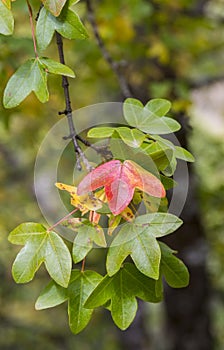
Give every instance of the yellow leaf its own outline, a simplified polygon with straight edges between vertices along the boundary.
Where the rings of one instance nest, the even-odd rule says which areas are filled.
[[[130,222],[131,221],[134,219],[134,215],[132,210],[128,207],[126,207],[120,214],[122,218],[126,219],[125,220]]]
[[[76,207],[84,214],[88,212],[89,211],[95,211],[101,208],[102,206],[102,201],[92,194],[87,194],[80,196],[77,195],[77,187],[60,183],[56,183],[55,186],[61,190],[64,190],[70,193],[71,197],[71,204]]]

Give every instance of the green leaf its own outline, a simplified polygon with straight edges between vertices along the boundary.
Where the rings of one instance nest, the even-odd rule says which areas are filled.
[[[0,34],[6,35],[10,35],[13,33],[14,29],[14,20],[13,15],[10,8],[11,8],[11,2],[7,0],[4,0],[4,4],[1,0],[0,3]]]
[[[168,113],[168,112],[171,108],[171,102],[165,99],[152,99],[145,105],[144,109],[146,109],[148,110],[155,115],[159,117],[162,117]]]
[[[177,230],[183,223],[181,219],[174,215],[169,213],[161,213],[157,212],[159,213],[152,213],[139,216],[135,219],[134,224],[137,225],[144,225],[144,228],[147,224],[150,230],[155,237],[162,237],[171,233]]]
[[[87,300],[84,306],[87,308],[94,308],[105,305],[110,299],[111,301],[110,309],[112,317],[115,323],[120,329],[125,330],[132,322],[136,314],[137,308],[137,302],[136,297],[140,298],[146,301],[155,302],[159,302],[163,296],[156,294],[156,281],[153,280],[145,276],[138,271],[133,264],[125,264],[123,268],[111,278],[107,274],[100,283],[94,290]]]
[[[70,68],[65,65],[55,61],[49,58],[45,57],[40,57],[39,60],[45,70],[50,73],[72,77],[74,78],[75,76],[74,72]]]
[[[147,227],[139,226],[131,224],[124,224],[113,241],[108,251],[106,264],[108,275],[111,276],[117,273],[126,257],[130,255],[139,271],[149,277],[155,279],[159,279],[159,269],[161,254],[159,246],[157,241],[154,235],[153,235],[151,227]]]
[[[157,141],[157,142],[161,148],[165,150],[165,149],[169,148],[172,150],[173,150],[175,158],[177,158],[190,162],[194,162],[195,160],[193,156],[190,152],[183,148],[178,146],[176,146],[170,141],[157,135],[153,135],[152,138]]]
[[[166,190],[171,189],[178,185],[178,183],[174,180],[171,178],[161,175],[160,174],[160,179],[163,185]]]
[[[166,213],[151,213],[137,217],[134,222],[130,223],[124,224],[112,242],[108,252],[106,264],[108,275],[111,276],[117,273],[126,257],[130,255],[139,271],[149,277],[155,279],[159,279],[159,269],[161,254],[156,238],[170,234],[179,228],[183,223],[181,219],[172,214]]]
[[[63,36],[68,39],[86,39],[88,36],[87,32],[78,15],[73,11],[66,8],[64,8],[60,16],[58,17],[58,21],[54,22],[56,23],[55,30],[61,34]]]
[[[53,37],[55,30],[55,24],[56,18],[54,21],[54,17],[44,8],[42,8],[39,14],[39,15],[36,26],[36,35],[37,43],[39,50],[44,50],[47,48],[51,41]]]
[[[98,230],[95,227],[87,225],[82,225],[84,226],[81,226],[76,229],[78,233],[74,241],[72,253],[74,262],[77,263],[83,260],[93,247],[93,242],[102,247],[106,247],[106,243],[104,234],[102,229]]]
[[[153,134],[167,134],[178,131],[181,127],[181,126],[178,122],[171,118],[165,117],[159,118],[154,116],[148,115],[144,115],[139,122],[138,127],[140,130],[146,133]]]
[[[56,18],[48,11],[44,8],[41,9],[39,17],[37,22],[36,33],[38,47],[42,50],[46,49],[46,48],[50,43],[53,37],[54,31],[56,31],[66,38],[71,40],[72,39],[84,39],[88,37],[86,30],[79,17],[76,13],[68,8],[69,4],[67,2],[60,15]]]
[[[167,176],[172,176],[174,173],[176,169],[177,163],[175,156],[173,154],[173,156],[170,161],[168,166],[163,170],[162,171],[163,174]]]
[[[49,95],[47,87],[47,74],[41,65],[38,59],[30,59],[21,66],[18,69],[11,77],[8,82],[4,92],[3,103],[5,108],[12,108],[18,106],[33,90],[39,100],[43,103],[49,100]]]
[[[72,270],[68,288],[66,289],[58,285],[53,281],[50,282],[41,293],[36,302],[35,307],[38,310],[40,310],[56,306],[68,300],[68,305],[69,325],[73,333],[77,334],[84,328],[85,328],[89,321],[90,321],[93,310],[87,309],[83,306],[89,296],[92,292],[102,280],[102,276],[97,273],[93,271],[88,271]]]
[[[129,125],[133,126],[146,133],[153,134],[166,134],[174,132],[180,129],[180,124],[176,121],[170,118],[163,116],[170,108],[171,104],[167,100],[159,99],[152,100],[147,103],[144,108],[140,101],[130,98],[125,100],[123,107],[124,116]]]
[[[183,148],[178,146],[175,146],[174,153],[174,155],[176,158],[184,160],[188,162],[194,162],[195,160],[193,156],[190,152]]]
[[[67,287],[70,278],[71,268],[71,256],[69,251],[62,239],[54,231],[48,232],[46,228],[42,225],[34,223],[28,223],[20,225],[11,232],[8,239],[12,244],[25,244],[25,246],[18,254],[13,264],[12,271],[13,277],[17,283],[25,283],[31,281],[42,263],[43,261],[49,274],[57,283],[63,287]]]
[[[129,146],[135,148],[139,148],[146,137],[147,136],[137,129],[131,129],[127,127],[119,127],[114,130],[116,130],[123,141],[125,143]]]
[[[123,109],[124,117],[128,123],[130,125],[138,128],[138,123],[143,111],[143,105],[139,100],[132,98],[128,98],[124,101],[123,105]]]
[[[43,3],[46,9],[50,11],[54,16],[59,16],[60,13],[66,2],[66,0],[42,0]]]
[[[72,273],[71,278],[68,289],[68,306],[69,324],[71,329],[74,334],[76,334],[82,331],[90,321],[93,311],[93,310],[84,308],[84,304],[92,292],[102,280],[102,276],[97,273],[93,271],[86,271],[82,272],[79,270],[73,270]]]
[[[159,242],[162,255],[161,264],[161,268],[162,272],[164,275],[167,282],[171,287],[176,288],[181,288],[186,287],[189,283],[189,273],[187,268],[182,261],[172,254],[176,252],[171,249],[165,244],[161,242]]]
[[[63,303],[68,299],[67,291],[68,290],[60,286],[53,281],[51,281],[44,289],[41,293],[37,300],[35,304],[35,309],[37,310],[41,310],[49,308],[54,307]]]
[[[104,138],[111,137],[115,130],[115,128],[111,127],[97,127],[89,130],[87,136],[91,138]]]
[[[175,149],[175,145],[170,141],[158,135],[152,135],[151,137],[155,140],[156,140],[158,145],[163,149],[166,150],[168,148],[169,148],[174,151]]]
[[[156,165],[156,166],[159,170],[163,170],[166,169],[169,164],[169,163],[172,158],[173,152],[174,151],[169,148],[165,148],[167,149],[161,147],[158,142],[153,142],[152,144],[144,143],[143,143],[141,147],[148,156],[150,156]]]

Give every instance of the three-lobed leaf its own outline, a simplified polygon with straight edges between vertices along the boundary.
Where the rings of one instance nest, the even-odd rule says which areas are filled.
[[[128,223],[122,226],[122,227],[112,242],[107,255],[107,259],[106,263],[107,271],[110,276],[114,275],[120,269],[122,264],[129,254],[130,255],[139,271],[149,277],[157,280],[159,277],[161,254],[160,248],[156,238],[167,235],[175,231],[182,224],[182,220],[171,214],[163,213],[152,213],[150,214],[142,215],[135,219],[134,223]]]
[[[38,310],[40,310],[56,306],[68,300],[68,305],[69,325],[73,333],[76,334],[82,331],[86,327],[90,320],[93,312],[93,310],[85,308],[84,305],[89,296],[101,281],[103,277],[97,273],[93,271],[88,271],[72,270],[71,277],[69,284],[67,289],[57,285],[54,281],[50,282],[41,293],[36,302],[35,307]]]
[[[113,241],[108,251],[106,264],[108,275],[112,276],[113,275],[118,272],[122,264],[129,254],[139,271],[149,277],[155,279],[159,279],[159,271],[161,255],[159,245],[156,239],[147,228],[139,227],[135,226],[131,224],[123,225],[121,229]]]
[[[38,99],[43,103],[47,102],[49,98],[49,94],[47,86],[47,72],[51,72],[55,74],[61,74],[70,76],[74,78],[74,74],[72,70],[66,66],[47,58],[36,58],[30,59],[23,64],[17,70],[10,78],[4,91],[3,102],[5,108],[12,108],[17,106],[33,91]]]
[[[125,100],[123,107],[124,116],[129,125],[133,126],[146,133],[153,134],[168,134],[179,130],[181,126],[178,122],[173,119],[164,116],[169,110],[171,106],[170,101],[163,99],[155,99],[151,100],[147,103],[145,107],[137,99],[129,98]]]
[[[77,190],[77,195],[82,195],[88,192],[93,191],[103,186],[105,188],[105,192],[111,212],[115,215],[120,214],[128,205],[132,199],[136,187],[145,192],[153,196],[161,198],[161,197],[165,197],[165,190],[159,179],[133,161],[127,160],[122,163],[118,160],[113,160],[99,166],[90,172],[79,184]]]
[[[112,317],[115,323],[120,329],[125,330],[131,323],[136,315],[137,307],[137,302],[136,297],[149,302],[159,302],[162,298],[162,291],[158,292],[157,284],[158,282],[151,279],[140,273],[133,264],[127,263],[112,277],[106,275],[94,290],[87,300],[84,306],[90,309],[105,305],[109,301],[111,301],[110,309]]]
[[[31,281],[42,263],[44,263],[49,274],[58,284],[64,287],[67,287],[70,277],[72,262],[70,253],[66,245],[58,234],[52,231],[48,232],[46,228],[43,225],[34,223],[28,223],[20,225],[11,232],[8,239],[12,244],[25,245],[18,254],[13,264],[12,273],[14,278],[17,283],[25,283]]]

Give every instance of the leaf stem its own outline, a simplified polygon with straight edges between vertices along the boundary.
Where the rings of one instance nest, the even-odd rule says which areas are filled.
[[[73,121],[72,114],[72,110],[70,97],[69,86],[68,78],[66,76],[62,75],[62,86],[64,90],[65,103],[66,107],[65,111],[59,114],[65,114],[67,117],[69,128],[70,133],[69,138],[71,138],[77,158],[77,167],[80,171],[82,169],[81,165],[80,160],[81,159],[83,163],[87,170],[87,171],[91,171],[92,167],[89,162],[84,153],[80,147],[77,141],[77,135]],[[60,63],[65,64],[64,53],[62,36],[57,32],[56,33],[56,39],[58,50],[59,55]]]
[[[83,273],[85,269],[85,265],[86,259],[85,257],[82,261],[81,273],[82,271]]]
[[[55,228],[57,226],[65,220],[70,216],[76,212],[77,211],[79,210],[77,208],[75,209],[68,214],[64,217],[58,221],[53,225],[49,228],[48,229],[47,231],[49,232],[53,230],[53,228]]]
[[[35,30],[33,20],[33,13],[32,8],[29,2],[29,0],[26,0],[28,8],[30,22],[32,37],[34,49],[35,55],[37,59],[38,57],[37,47],[35,35]]]

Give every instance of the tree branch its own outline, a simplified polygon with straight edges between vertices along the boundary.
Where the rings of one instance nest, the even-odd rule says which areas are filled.
[[[117,77],[121,90],[125,98],[132,97],[133,95],[128,84],[127,80],[124,75],[120,68],[121,68],[121,63],[119,62],[114,61],[112,57],[106,48],[106,47],[100,35],[96,21],[95,15],[91,0],[86,0],[86,3],[89,21],[92,27],[95,38],[97,42],[98,46],[101,51],[102,55],[104,58],[108,63]]]
[[[68,79],[67,77],[63,75],[62,78],[62,86],[64,90],[65,103],[66,107],[64,112],[59,112],[59,114],[65,114],[67,117],[70,135],[69,134],[69,138],[71,138],[77,158],[77,166],[80,171],[82,169],[80,161],[80,157],[88,172],[92,170],[92,167],[89,162],[79,145],[77,141],[77,135],[73,121],[72,113],[71,100],[70,101],[69,84]],[[63,45],[63,41],[61,36],[60,34],[56,32],[56,39],[58,50],[59,55],[60,63],[65,64]]]

